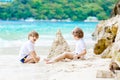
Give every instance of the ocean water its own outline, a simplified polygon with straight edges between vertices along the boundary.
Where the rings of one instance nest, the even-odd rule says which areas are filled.
[[[92,36],[91,36],[94,31],[96,26],[99,23],[95,22],[58,22],[42,21],[31,21],[33,22],[29,21],[0,21],[0,48],[5,47],[18,47],[22,45],[23,43],[23,42],[27,41],[27,36],[30,31],[34,30],[38,32],[40,36],[39,40],[36,42],[36,46],[46,46],[51,45],[54,39],[55,39],[56,33],[60,28],[61,31],[63,36],[69,44],[73,43],[73,38],[71,33],[72,31],[75,27],[79,27],[83,30],[85,35],[84,38],[86,43],[91,42],[92,42]]]

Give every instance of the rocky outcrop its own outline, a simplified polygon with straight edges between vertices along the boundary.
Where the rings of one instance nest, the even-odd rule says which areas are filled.
[[[48,58],[51,58],[63,53],[64,52],[69,52],[70,50],[70,48],[68,44],[62,35],[61,31],[59,29],[57,33],[56,32],[56,37],[52,44],[51,48],[49,52]]]
[[[117,66],[114,64],[112,64],[111,69],[113,68],[114,70],[114,67],[116,71],[117,70],[116,68],[120,67],[120,0],[119,0],[115,6],[111,14],[111,18],[107,20],[101,21],[99,22],[93,34],[92,35],[94,40],[95,38],[96,42],[96,43],[94,47],[94,53],[98,55],[101,55],[102,58],[112,58],[112,62],[113,60],[117,65]],[[120,72],[116,72],[116,76],[118,74],[120,75]],[[120,77],[119,75],[118,77],[120,78]]]
[[[96,43],[94,47],[94,53],[97,54],[101,54],[101,57],[105,58],[107,57],[115,59],[119,54],[117,53],[120,53],[120,15],[118,15],[114,17],[107,20],[101,21],[97,26],[93,34],[92,35],[96,41]]]
[[[115,17],[116,15],[120,15],[120,1],[118,1],[115,6],[111,13],[111,17]]]

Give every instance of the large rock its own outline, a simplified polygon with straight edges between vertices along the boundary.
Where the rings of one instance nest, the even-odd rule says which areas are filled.
[[[69,52],[70,50],[70,48],[68,44],[62,35],[61,31],[59,29],[57,33],[56,32],[56,37],[52,44],[51,48],[49,52],[48,58],[51,58],[63,53],[64,52]]]
[[[116,3],[114,8],[111,13],[111,17],[115,17],[116,15],[120,15],[120,1],[118,0],[118,2]]]
[[[105,58],[107,57],[115,59],[118,54],[120,51],[120,15],[118,15],[114,17],[107,20],[106,20],[99,22],[99,23],[96,28],[93,34],[92,35],[96,41],[96,43],[94,47],[94,53],[97,54],[101,54],[102,57]]]

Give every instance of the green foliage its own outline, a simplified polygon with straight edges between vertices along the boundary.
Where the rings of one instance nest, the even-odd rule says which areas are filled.
[[[90,16],[94,16],[98,18],[99,20],[103,20],[109,18],[111,12],[114,6],[117,1],[115,0],[14,0],[13,2],[5,4],[0,3],[0,19],[9,20],[13,20],[26,19],[30,17],[37,19],[60,19],[60,20],[64,19],[68,19],[68,18],[74,21],[80,21],[84,20],[88,17]]]

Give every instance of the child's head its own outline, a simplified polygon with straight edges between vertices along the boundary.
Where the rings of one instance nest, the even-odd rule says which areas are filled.
[[[39,34],[35,31],[31,31],[28,35],[28,39],[30,39],[30,37],[34,37],[33,38],[35,37],[37,40],[39,38]]]
[[[84,32],[83,34],[82,28],[81,30],[79,27],[75,27],[77,28],[73,29],[72,33],[74,37],[81,38],[85,37],[84,36]]]

